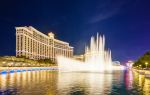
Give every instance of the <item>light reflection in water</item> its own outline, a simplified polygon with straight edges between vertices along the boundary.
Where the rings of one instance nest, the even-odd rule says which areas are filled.
[[[104,95],[110,93],[111,89],[112,79],[112,74],[108,74],[94,73],[60,73],[59,76],[58,80],[58,84],[59,94],[62,95],[68,95],[68,93],[72,95],[73,94],[81,92],[85,94],[88,93],[88,95],[93,95],[98,94],[100,93]],[[74,91],[77,90],[78,92]]]
[[[131,70],[127,71],[127,73],[125,75],[125,79],[126,83],[125,81],[126,85],[126,88],[129,90],[133,88],[132,84],[133,86],[133,74]]]
[[[59,73],[56,71],[29,71],[27,72],[21,72],[8,74],[4,74],[0,75],[0,95],[3,93],[5,95],[55,95],[109,95],[107,94],[114,95],[141,95],[150,95],[150,89],[149,91],[150,85],[150,79],[146,79],[143,75],[140,75],[136,73],[132,73],[132,71],[122,72],[124,71],[118,71],[114,73],[105,73],[107,74],[101,73]]]
[[[15,76],[15,74],[13,73],[11,74],[10,75],[10,79],[9,83],[10,87],[13,87]]]
[[[145,95],[150,95],[150,79],[145,79],[145,81],[143,89]]]
[[[139,75],[139,86],[142,87],[143,87],[144,83],[145,80],[144,75]]]
[[[0,78],[0,87],[2,90],[6,90],[6,86],[7,78],[6,80],[7,76],[6,74],[2,74]]]

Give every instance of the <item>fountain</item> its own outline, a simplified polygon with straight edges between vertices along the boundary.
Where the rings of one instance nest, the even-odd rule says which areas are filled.
[[[112,64],[111,51],[109,50],[105,50],[105,37],[103,36],[99,36],[99,35],[98,33],[96,38],[92,37],[91,38],[90,46],[88,47],[86,47],[85,52],[85,61],[83,62],[72,59],[66,58],[62,56],[57,56],[57,59],[59,71],[68,72],[75,72],[73,71],[78,72],[76,71],[81,72],[111,72],[113,68]]]

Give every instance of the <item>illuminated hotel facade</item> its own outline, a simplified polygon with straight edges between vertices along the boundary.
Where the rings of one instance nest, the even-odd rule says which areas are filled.
[[[46,35],[37,30],[31,26],[27,27],[28,26],[23,27],[16,27],[16,56],[18,57],[25,56],[27,58],[36,60],[43,59],[52,59],[54,62],[57,55],[61,55],[69,58],[72,57],[73,57],[73,47],[69,46],[69,43],[55,39],[55,35],[51,32]]]

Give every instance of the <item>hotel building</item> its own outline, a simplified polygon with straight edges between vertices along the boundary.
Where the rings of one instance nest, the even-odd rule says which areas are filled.
[[[73,47],[69,46],[69,43],[55,39],[55,35],[51,32],[46,35],[37,30],[31,26],[27,27],[26,26],[24,27],[16,27],[16,56],[18,57],[25,56],[26,58],[38,60],[41,59],[52,59],[54,62],[57,55],[61,55],[67,57],[73,57]]]

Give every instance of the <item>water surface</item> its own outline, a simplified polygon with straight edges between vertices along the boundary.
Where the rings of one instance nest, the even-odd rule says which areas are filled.
[[[139,75],[138,73],[130,71],[118,71],[111,73],[84,73],[86,72],[78,73],[59,73],[56,71],[29,71],[27,72],[21,72],[8,74],[4,74],[0,75],[0,95],[50,95],[150,95],[150,79],[145,78],[144,75]]]

